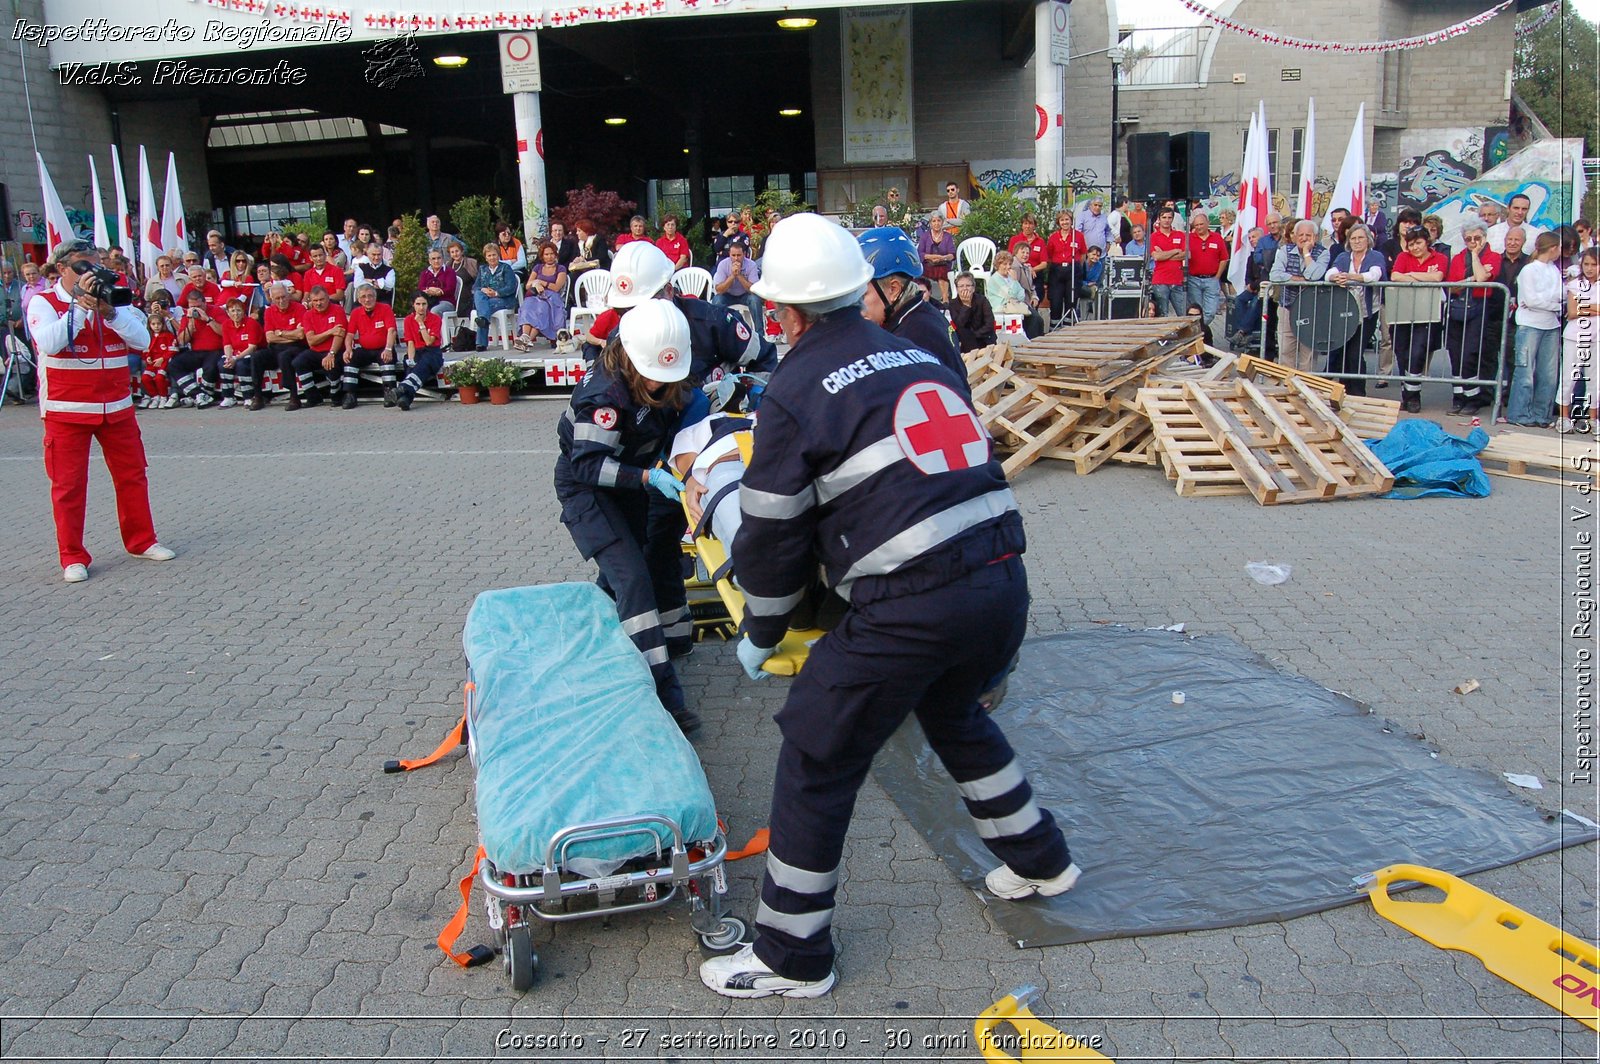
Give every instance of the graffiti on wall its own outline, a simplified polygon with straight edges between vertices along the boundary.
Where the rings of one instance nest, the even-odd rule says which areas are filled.
[[[1438,215],[1444,222],[1444,240],[1459,246],[1459,232],[1468,215],[1484,202],[1508,203],[1513,195],[1528,195],[1530,202],[1529,221],[1543,229],[1551,229],[1571,221],[1575,215],[1571,177],[1582,154],[1582,141],[1578,139],[1550,139],[1533,144],[1510,156],[1505,162],[1461,186],[1431,206],[1430,213]]]
[[[1427,212],[1484,171],[1485,138],[1495,130],[1480,128],[1408,130],[1401,136],[1401,153],[1403,161],[1398,172],[1398,203]]]
[[[1035,168],[1022,160],[974,162],[971,167],[974,180],[978,187],[990,192],[994,192],[1031,186],[1035,177]]]

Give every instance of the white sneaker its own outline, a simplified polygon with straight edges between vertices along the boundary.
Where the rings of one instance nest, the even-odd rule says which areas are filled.
[[[1571,419],[1566,417],[1562,417],[1557,419],[1554,427],[1557,432],[1563,434],[1570,434],[1573,430],[1573,423]]]
[[[157,400],[152,397],[144,397],[139,400],[138,405],[139,409],[151,409]]]
[[[210,406],[216,401],[214,396],[207,392],[202,392],[194,401],[195,409],[202,409]]]
[[[1037,894],[1047,897],[1059,895],[1071,890],[1081,876],[1081,870],[1074,864],[1069,863],[1067,869],[1058,875],[1049,879],[1040,880],[1024,878],[1003,864],[990,872],[985,879],[986,888],[997,897],[1013,900],[1025,898]]]
[[[169,394],[162,402],[163,409],[171,409],[179,406],[179,396]]]
[[[813,981],[794,980],[778,975],[753,954],[753,945],[747,944],[738,952],[705,960],[700,967],[701,980],[706,986],[722,996],[745,999],[773,996],[800,998],[815,998],[826,994],[835,986],[836,976],[831,970],[824,979]]]
[[[173,559],[176,555],[174,551],[157,543],[143,552],[138,553],[134,556],[155,561],[168,561]]]
[[[223,398],[218,405],[220,409],[225,409],[230,408],[236,405],[235,399],[231,396]]]
[[[89,578],[89,572],[86,565],[79,563],[74,563],[63,568],[63,580],[68,583],[83,582]]]

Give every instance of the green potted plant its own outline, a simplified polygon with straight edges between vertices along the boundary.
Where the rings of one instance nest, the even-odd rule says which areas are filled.
[[[501,357],[484,358],[478,362],[476,380],[479,385],[488,389],[491,405],[507,405],[511,400],[511,390],[522,380],[520,368]]]
[[[474,404],[479,402],[479,389],[481,385],[480,368],[484,360],[473,355],[456,362],[448,364],[445,369],[451,384],[456,387],[459,400],[465,404]]]

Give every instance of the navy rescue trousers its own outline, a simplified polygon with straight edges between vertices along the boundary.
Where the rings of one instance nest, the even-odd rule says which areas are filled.
[[[1028,604],[1027,578],[1020,558],[996,562],[942,587],[852,607],[838,626],[816,644],[776,719],[782,733],[770,819],[770,843],[756,922],[755,955],[781,976],[808,981],[824,979],[835,962],[831,923],[843,846],[857,794],[877,752],[909,714],[915,714],[928,742],[956,783],[976,831],[993,854],[1023,877],[1050,878],[1062,873],[1071,861],[1066,840],[1049,812],[1036,806],[1029,783],[1000,727],[979,707],[978,696],[1016,653],[1024,636]]]
[[[616,601],[623,629],[641,653],[650,669],[661,704],[676,720],[686,714],[684,694],[669,657],[666,636],[658,604],[685,596],[678,543],[673,540],[670,555],[649,539],[650,498],[657,492],[596,489],[581,489],[562,501],[562,518],[581,553],[599,566],[599,586]]]

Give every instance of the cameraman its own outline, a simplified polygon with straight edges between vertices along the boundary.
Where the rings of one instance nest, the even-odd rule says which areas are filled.
[[[97,252],[87,241],[73,240],[58,246],[50,261],[61,268],[61,281],[28,302],[28,326],[40,356],[40,410],[44,425],[44,454],[47,474],[52,482],[52,501],[64,581],[86,581],[91,557],[83,545],[90,439],[98,439],[115,489],[122,537],[127,552],[150,560],[169,561],[175,553],[158,543],[149,507],[145,452],[133,409],[128,370],[128,353],[147,348],[150,337],[144,317],[125,303],[126,291],[117,291],[111,273],[99,266]]]

